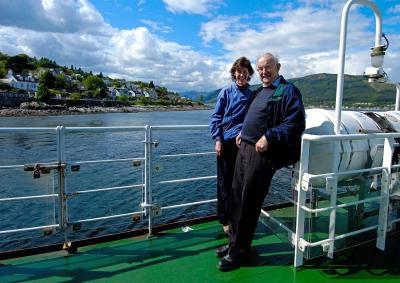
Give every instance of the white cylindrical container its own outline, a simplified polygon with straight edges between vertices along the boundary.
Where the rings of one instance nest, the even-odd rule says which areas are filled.
[[[383,144],[383,140],[359,140],[355,141],[339,141],[339,164],[338,168],[333,168],[334,148],[334,142],[311,142],[310,147],[308,172],[314,175],[335,172],[341,172],[360,169],[369,167],[382,161],[382,152],[378,151],[382,148],[379,144]],[[333,110],[317,109],[306,109],[306,129],[304,133],[318,135],[334,135],[334,130],[335,114]],[[375,132],[380,132],[380,129],[373,119],[362,113],[354,111],[342,111],[342,119],[340,127],[341,134],[353,134]],[[322,186],[326,181],[321,178],[312,180],[312,186]],[[349,179],[355,176],[347,175],[340,178],[339,180]]]
[[[396,132],[400,132],[400,112],[398,111],[389,111],[385,112],[382,112],[376,113],[382,116],[386,119]]]

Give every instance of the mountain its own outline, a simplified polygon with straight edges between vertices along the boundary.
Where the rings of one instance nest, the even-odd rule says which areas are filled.
[[[378,107],[394,105],[396,90],[393,85],[378,83],[370,83],[362,76],[345,75],[343,99],[343,106],[352,107]],[[337,74],[331,74],[321,73],[298,78],[288,79],[288,81],[295,84],[300,90],[302,94],[304,103],[306,107],[334,107],[336,98],[336,88]],[[220,89],[204,94],[204,102],[211,104],[215,102]],[[250,89],[255,89],[261,85],[252,85]]]
[[[207,92],[195,91],[184,91],[179,93],[182,97],[191,98],[189,99],[195,100],[199,99],[201,96],[204,97],[208,94]]]

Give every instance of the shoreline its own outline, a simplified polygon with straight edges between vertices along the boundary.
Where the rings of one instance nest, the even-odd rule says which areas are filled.
[[[102,107],[98,106],[86,107],[69,107],[68,109],[51,107],[43,109],[10,108],[0,109],[0,117],[12,117],[35,116],[49,116],[72,115],[93,114],[116,113],[129,113],[148,112],[152,112],[179,111],[202,110],[209,110],[213,108],[207,105],[199,106],[169,106],[151,105],[149,106],[134,106],[112,107]]]

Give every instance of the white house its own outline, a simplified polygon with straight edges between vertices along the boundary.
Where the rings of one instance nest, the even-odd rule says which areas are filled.
[[[109,96],[115,98],[124,95],[130,97],[137,98],[145,95],[141,90],[140,88],[134,88],[122,87],[118,88],[112,87],[110,87],[108,88]]]
[[[150,90],[143,90],[143,92],[145,96],[145,97],[153,99],[156,99],[158,97],[156,91],[155,91],[151,89],[152,90],[148,89]]]
[[[27,76],[17,75],[14,76],[12,70],[9,70],[7,74],[5,79],[1,79],[0,81],[9,85],[14,88],[21,89],[25,90],[29,92],[36,92],[39,83],[40,82],[31,75]]]
[[[140,90],[141,89],[134,90],[130,89],[128,93],[130,97],[134,97],[137,98],[141,96],[145,96],[144,95]]]

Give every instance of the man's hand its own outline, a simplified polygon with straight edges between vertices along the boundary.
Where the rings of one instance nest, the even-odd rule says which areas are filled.
[[[215,151],[218,157],[219,156],[223,154],[223,148],[221,140],[217,140],[215,144]]]
[[[263,135],[257,142],[255,146],[256,152],[260,152],[258,153],[265,152],[268,148],[268,142],[265,136]]]
[[[241,139],[241,134],[239,133],[236,137],[236,144],[239,148],[240,147]]]

